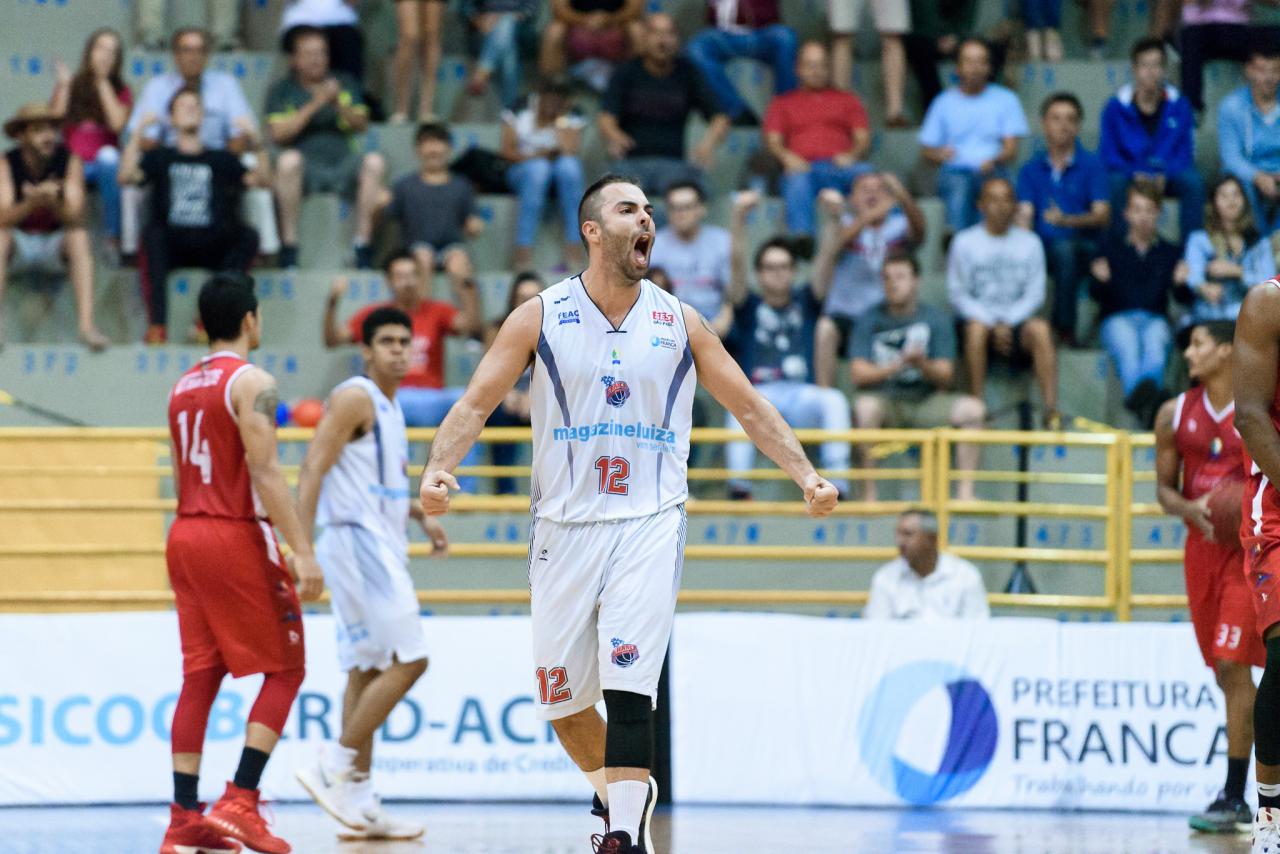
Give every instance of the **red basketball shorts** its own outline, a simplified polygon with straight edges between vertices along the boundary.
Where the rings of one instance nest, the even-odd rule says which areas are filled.
[[[1184,568],[1190,612],[1198,644],[1207,665],[1212,666],[1219,660],[1262,666],[1265,662],[1265,651],[1258,631],[1253,596],[1244,569],[1244,553],[1237,549],[1225,548],[1197,537],[1190,537],[1185,546]]]

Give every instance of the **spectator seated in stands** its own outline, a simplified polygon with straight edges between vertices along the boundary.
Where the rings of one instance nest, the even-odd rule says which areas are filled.
[[[550,0],[551,18],[544,27],[539,52],[539,70],[544,77],[558,76],[566,71],[598,92],[604,91],[616,67],[638,49],[643,39],[641,19],[645,9],[645,0]]]
[[[1017,182],[1018,224],[1037,233],[1044,244],[1049,275],[1054,284],[1052,323],[1064,343],[1074,346],[1079,294],[1088,263],[1096,254],[1099,240],[1110,221],[1108,176],[1099,159],[1080,144],[1078,136],[1083,110],[1079,100],[1071,93],[1059,92],[1048,97],[1040,110],[1046,147],[1020,168]]]
[[[1192,306],[1182,322],[1183,328],[1214,320],[1236,320],[1245,294],[1250,286],[1276,276],[1275,254],[1277,234],[1263,239],[1254,225],[1241,181],[1234,176],[1228,175],[1218,180],[1211,189],[1210,202],[1206,209],[1206,228],[1192,233],[1185,248],[1186,282]]]
[[[349,75],[359,86],[364,84],[364,42],[355,5],[347,0],[289,0],[282,13],[280,26],[281,50],[286,54],[291,53],[292,31],[300,26],[319,29],[325,37],[328,50],[329,66],[333,72]]]
[[[386,214],[399,224],[401,242],[407,246],[419,265],[425,295],[432,295],[435,271],[443,270],[456,288],[471,279],[473,267],[463,241],[478,236],[485,225],[476,212],[474,189],[467,180],[449,171],[453,137],[443,124],[429,123],[420,126],[414,139],[421,170],[401,177],[392,188]]]
[[[987,619],[990,615],[983,579],[975,566],[968,561],[938,550],[938,519],[931,511],[909,509],[899,517],[895,531],[895,540],[900,556],[877,570],[872,579],[868,602],[862,614],[864,619],[922,619],[926,620]]]
[[[1160,39],[1149,38],[1138,41],[1131,51],[1132,83],[1126,84],[1108,100],[1102,115],[1099,155],[1109,173],[1112,209],[1119,210],[1125,206],[1128,185],[1136,179],[1156,183],[1163,195],[1177,197],[1180,202],[1180,236],[1183,240],[1203,223],[1204,185],[1193,161],[1194,119],[1190,103],[1166,79],[1166,48]],[[1112,231],[1124,232],[1117,217]]]
[[[693,307],[707,320],[714,321],[725,311],[731,311],[725,299],[730,280],[731,237],[728,230],[720,226],[706,223],[707,210],[703,193],[698,184],[688,182],[672,185],[665,194],[666,213],[669,223],[657,232],[649,264],[663,270],[677,298]]]
[[[179,89],[195,89],[200,95],[203,108],[203,124],[199,131],[204,149],[229,151],[237,155],[246,155],[246,167],[254,170],[253,154],[248,151],[248,140],[257,136],[256,119],[236,78],[228,72],[207,69],[211,36],[199,29],[181,28],[174,33],[171,42],[175,70],[150,78],[135,104],[126,129],[126,137],[140,136],[143,150],[164,144],[173,147],[178,131],[169,123],[170,103]],[[280,251],[274,200],[269,187],[254,187],[245,194],[245,218],[259,234],[259,249],[263,254],[272,255]],[[125,186],[122,190],[122,251],[128,253],[136,249],[140,231],[142,194]],[[157,123],[145,128],[140,127],[142,117],[149,115],[158,118]]]
[[[409,427],[438,426],[464,391],[463,387],[445,387],[446,339],[450,336],[479,338],[482,324],[478,292],[472,282],[457,284],[454,289],[456,304],[432,299],[424,289],[418,261],[405,251],[392,256],[385,264],[386,283],[392,297],[389,304],[409,314],[413,324],[410,366],[397,395]],[[340,276],[332,284],[324,317],[324,344],[331,348],[361,341],[361,326],[366,316],[376,308],[389,303],[370,304],[354,314],[344,326],[339,323],[337,315],[339,304],[348,291],[349,282]]]
[[[858,318],[883,300],[884,288],[881,272],[884,259],[893,253],[909,253],[922,243],[926,235],[926,222],[922,211],[898,178],[890,172],[867,172],[855,178],[848,196],[850,211],[846,213],[843,197],[836,190],[824,190],[819,199],[828,216],[811,276],[828,292],[816,333],[815,376],[818,386],[829,387],[835,383],[837,354],[845,352],[854,326]]]
[[[921,104],[926,111],[933,101],[943,90],[940,68],[942,61],[954,59],[962,37],[975,32],[978,0],[952,0],[944,4],[935,0],[910,0],[910,31],[903,36],[906,61],[919,87]],[[992,46],[992,79],[999,79],[1004,56]]]
[[[974,204],[980,187],[989,176],[1004,173],[1017,156],[1018,139],[1029,134],[1026,118],[1016,95],[1006,88],[990,82],[992,49],[981,39],[967,38],[959,45],[956,71],[959,85],[947,89],[933,101],[929,107],[919,134],[923,159],[939,167],[937,186],[944,205],[947,236],[974,224],[978,218]]]
[[[1111,235],[1104,243],[1101,255],[1090,265],[1094,280],[1092,292],[1099,306],[1100,338],[1119,375],[1127,407],[1146,429],[1153,425],[1156,412],[1168,396],[1163,384],[1171,337],[1167,315],[1169,299],[1176,281],[1184,278],[1178,248],[1157,234],[1161,197],[1156,186],[1137,181],[1129,188],[1123,218],[1128,230],[1123,238]]]
[[[97,190],[101,201],[103,233],[113,251],[118,251],[120,234],[120,201],[117,174],[120,154],[119,137],[127,122],[133,95],[121,76],[122,44],[119,34],[109,29],[99,29],[86,40],[80,65],[73,76],[62,62],[57,62],[57,82],[50,104],[54,113],[63,116],[63,136],[68,150],[83,162],[86,185]]]
[[[368,110],[362,100],[358,81],[346,74],[330,72],[325,36],[320,29],[298,26],[291,31],[290,74],[273,85],[267,97],[267,125],[274,144],[283,148],[276,161],[275,182],[282,245],[278,265],[286,269],[298,266],[298,224],[303,193],[335,193],[355,198],[354,258],[357,269],[372,268],[370,244],[374,218],[382,192],[386,166],[380,152],[359,153],[359,136],[369,125]]]
[[[825,46],[817,42],[806,42],[800,49],[796,70],[801,88],[774,98],[768,107],[763,127],[767,149],[782,164],[784,171],[782,186],[788,231],[793,235],[807,239],[810,254],[815,226],[814,200],[822,189],[846,191],[854,177],[872,168],[862,160],[870,147],[870,132],[864,107],[855,95],[832,87],[828,53]]]
[[[1206,61],[1217,59],[1244,62],[1248,57],[1253,34],[1249,21],[1249,0],[1196,0],[1196,2],[1184,2],[1181,9],[1182,25],[1178,34],[1182,91],[1196,113],[1202,113],[1205,107],[1203,96],[1203,66]]]
[[[673,18],[666,14],[654,14],[645,19],[641,55],[617,68],[602,99],[597,125],[611,157],[616,160],[615,171],[636,176],[648,194],[661,194],[673,183],[688,181],[703,183],[703,169],[712,167],[715,153],[730,128],[730,119],[720,111],[713,94],[694,65],[679,55],[679,38]],[[711,124],[686,161],[685,140],[686,122],[696,110]]]
[[[106,348],[108,341],[95,327],[93,313],[93,260],[90,239],[84,224],[85,192],[84,163],[59,143],[59,128],[62,116],[44,104],[28,103],[4,124],[4,133],[18,143],[0,159],[0,349],[4,345],[3,300],[6,281],[11,276],[69,277],[74,292],[81,342],[96,352]]]
[[[884,302],[863,312],[854,328],[848,353],[852,383],[857,392],[854,402],[855,426],[862,429],[951,427],[981,430],[986,416],[986,405],[978,398],[949,391],[954,381],[957,352],[954,319],[948,312],[920,303],[919,265],[912,255],[900,253],[888,256],[882,266]],[[971,473],[978,467],[979,446],[965,443],[956,445],[956,470]],[[962,500],[974,499],[973,478],[963,478],[957,482],[957,497]],[[864,482],[863,500],[877,500],[876,481]],[[863,454],[863,466],[872,467],[875,461],[868,452]]]
[[[1238,178],[1249,201],[1256,226],[1266,237],[1280,228],[1280,120],[1280,46],[1257,47],[1251,54],[1245,67],[1247,83],[1223,98],[1218,107],[1217,127],[1222,168],[1225,172]]]
[[[853,84],[852,66],[855,38],[864,9],[869,5],[880,44],[879,68],[883,83],[885,126],[889,128],[904,128],[909,126],[903,107],[906,65],[903,38],[913,28],[908,0],[870,0],[869,4],[861,0],[827,0],[827,18],[831,36],[835,85],[842,90],[848,90]]]
[[[532,371],[531,365],[524,371],[512,390],[508,393],[487,420],[485,427],[528,427],[531,422],[530,388]],[[536,272],[527,271],[516,274],[509,288],[506,311],[502,318],[489,325],[486,334],[486,346],[491,346],[502,323],[518,307],[529,300],[537,297],[545,287],[545,283]],[[496,442],[490,445],[490,455],[493,466],[511,466],[516,465],[521,445],[517,443]],[[511,476],[500,476],[495,479],[495,493],[501,495],[516,494],[516,478]]]
[[[1014,225],[1015,203],[1013,187],[1006,178],[988,178],[981,187],[978,204],[983,221],[955,235],[950,248],[947,266],[947,286],[952,306],[963,329],[963,350],[972,395],[984,401],[989,358],[994,354],[1020,367],[1030,362],[1040,391],[1046,428],[1057,429],[1059,425],[1056,352],[1049,323],[1035,315],[1043,306],[1046,293],[1044,252],[1040,241],[1031,231]]]
[[[791,426],[846,431],[850,428],[850,404],[841,390],[816,386],[813,373],[814,329],[826,293],[817,284],[795,285],[795,258],[788,239],[777,236],[760,246],[753,259],[760,294],[749,291],[746,279],[746,215],[759,198],[752,192],[736,197],[731,231],[733,243],[729,302],[733,309],[730,321],[712,325],[754,386],[771,402]],[[849,468],[851,448],[847,440],[824,442],[819,449],[823,468],[830,472]],[[727,468],[736,473],[745,473],[753,467],[757,450],[750,441],[728,443],[725,451]],[[738,500],[751,498],[751,480],[736,478],[729,482],[729,497]],[[831,481],[842,494],[848,494],[848,479],[832,476]],[[741,427],[731,413],[726,418],[726,428],[740,431]]]
[[[202,141],[201,128],[205,121],[199,89],[181,89],[170,101],[165,123],[175,134],[172,143],[142,151],[145,134],[161,122],[150,114],[143,116],[122,157],[119,174],[120,183],[151,186],[151,214],[142,241],[140,279],[149,310],[149,326],[144,340],[152,345],[167,341],[167,282],[170,271],[182,266],[203,268],[215,271],[247,271],[257,253],[260,238],[253,228],[241,222],[239,214],[242,188],[269,185],[268,160],[248,120],[241,120],[238,130],[248,150],[258,153],[256,170],[250,173],[236,155],[224,150],[210,150]]]
[[[797,54],[798,38],[794,30],[782,23],[779,0],[707,0],[707,27],[690,39],[686,52],[716,96],[720,111],[729,116],[736,126],[758,126],[761,119],[745,101],[728,76],[727,65],[733,59],[752,59],[768,65],[773,72],[773,91],[776,96],[790,91],[796,87],[795,65]]]
[[[479,55],[467,84],[467,93],[473,97],[479,97],[484,95],[493,76],[497,74],[500,99],[504,109],[511,110],[520,98],[520,54],[518,36],[522,25],[538,15],[538,0],[462,0],[460,13],[479,42]]]
[[[563,261],[576,270],[582,266],[583,251],[578,232],[577,205],[584,191],[583,169],[579,155],[585,121],[573,107],[569,88],[561,83],[543,80],[525,103],[502,113],[501,155],[513,164],[507,170],[506,180],[519,199],[512,265],[520,270],[532,264],[534,246],[545,203],[554,186],[562,227]]]

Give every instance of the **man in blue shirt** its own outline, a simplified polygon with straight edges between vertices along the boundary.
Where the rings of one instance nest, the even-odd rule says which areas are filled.
[[[1117,211],[1124,207],[1128,185],[1137,178],[1157,186],[1164,195],[1180,199],[1180,231],[1183,240],[1202,225],[1205,196],[1204,183],[1193,162],[1194,119],[1190,102],[1167,81],[1165,45],[1158,37],[1137,41],[1131,52],[1132,83],[1124,86],[1108,101],[1102,116],[1099,154],[1110,175],[1112,208]],[[1123,233],[1118,222],[1113,230]]]
[[[1220,102],[1217,122],[1221,162],[1225,171],[1239,179],[1252,208],[1257,226],[1265,236],[1280,227],[1280,104],[1277,99],[1280,86],[1280,48],[1260,44],[1252,51],[1245,68],[1247,84],[1229,94]]]
[[[1070,93],[1058,92],[1048,97],[1040,108],[1045,147],[1021,168],[1017,179],[1018,225],[1035,231],[1044,243],[1048,272],[1054,283],[1053,325],[1064,343],[1074,344],[1079,288],[1089,261],[1096,252],[1098,239],[1110,220],[1107,175],[1099,159],[1080,145],[1078,134],[1084,111],[1078,99]]]
[[[1017,156],[1019,138],[1029,134],[1026,118],[1016,95],[1005,87],[990,82],[991,54],[989,47],[981,39],[971,38],[963,41],[958,49],[957,68],[958,85],[950,88],[934,99],[928,109],[919,134],[923,159],[939,167],[938,192],[944,203],[947,233],[951,234],[977,223],[976,200],[980,186],[988,177],[1005,172]]]

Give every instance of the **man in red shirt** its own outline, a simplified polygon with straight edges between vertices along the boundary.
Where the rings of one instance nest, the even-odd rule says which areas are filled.
[[[764,122],[765,141],[770,152],[784,167],[783,190],[787,228],[794,235],[808,237],[811,243],[815,225],[814,203],[818,192],[827,188],[848,192],[854,177],[871,168],[861,160],[869,149],[870,135],[867,117],[862,104],[856,96],[832,87],[828,50],[822,43],[810,41],[801,46],[796,68],[800,88],[774,98],[769,105]]]
[[[241,850],[241,841],[254,851],[289,854],[291,845],[271,833],[259,811],[259,781],[304,677],[304,638],[300,600],[317,599],[323,590],[323,577],[312,550],[310,531],[304,531],[279,464],[275,431],[278,396],[274,378],[246,360],[259,343],[261,326],[252,278],[238,273],[218,273],[201,288],[199,314],[210,341],[210,354],[181,377],[170,392],[168,419],[172,441],[173,478],[178,501],[177,516],[167,536],[166,561],[178,617],[183,660],[183,679],[171,726],[174,800],[161,854],[197,851],[224,854]],[[197,793],[205,733],[211,708],[226,674],[237,678],[260,673],[265,676],[249,716],[240,763],[223,796],[205,817]],[[271,526],[275,525],[293,551],[285,561]]]

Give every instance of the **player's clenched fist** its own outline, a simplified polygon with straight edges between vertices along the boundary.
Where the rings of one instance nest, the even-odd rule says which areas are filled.
[[[822,517],[828,515],[835,507],[838,501],[838,491],[831,483],[815,473],[807,478],[804,485],[804,496],[808,515],[812,517]]]
[[[299,598],[303,601],[313,601],[319,599],[324,589],[324,575],[314,555],[299,556],[296,552],[288,554],[287,563],[295,578]]]
[[[448,513],[450,500],[449,490],[457,491],[459,487],[457,480],[449,472],[441,470],[424,473],[421,481],[420,496],[424,512],[429,516],[436,516]]]

